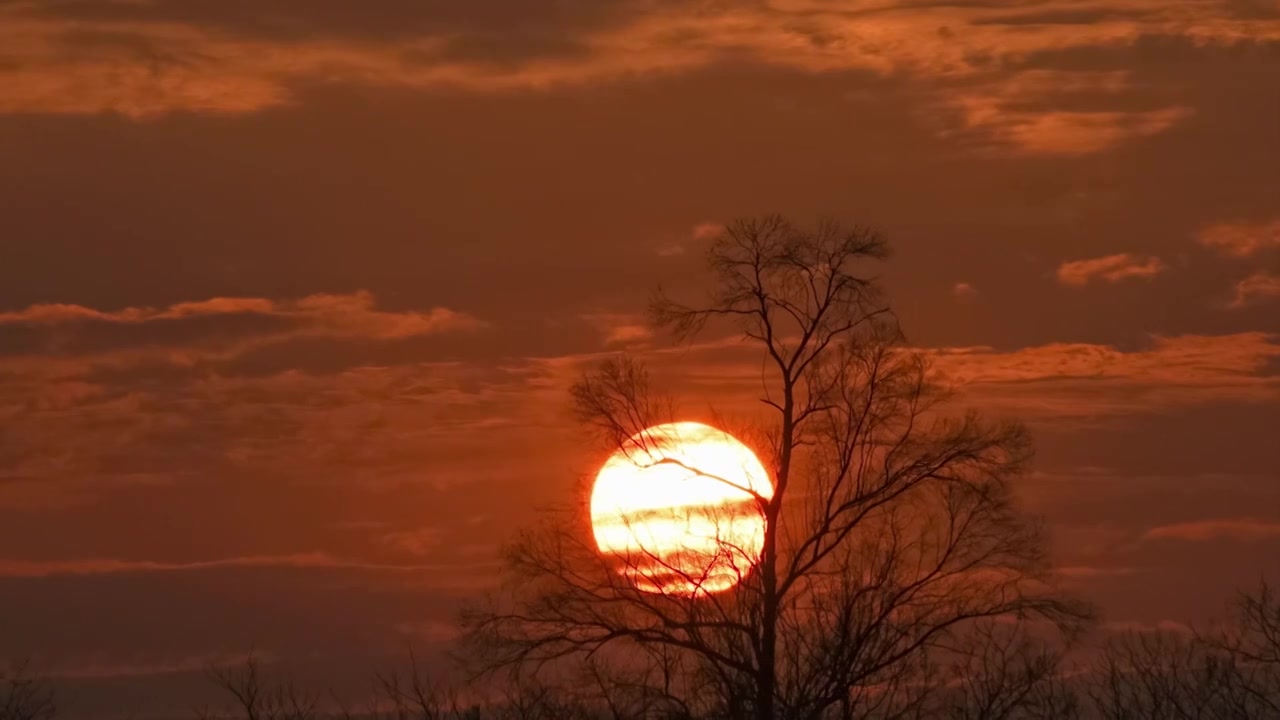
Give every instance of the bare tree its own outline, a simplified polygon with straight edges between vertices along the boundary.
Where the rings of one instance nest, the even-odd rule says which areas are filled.
[[[1177,631],[1129,632],[1109,641],[1089,676],[1088,694],[1097,715],[1105,720],[1152,720],[1168,718],[1215,720],[1280,717],[1280,604],[1265,581],[1256,591],[1240,593],[1226,623],[1208,632]]]
[[[319,696],[300,687],[290,680],[272,680],[265,677],[260,660],[252,652],[241,667],[213,666],[209,667],[209,674],[214,683],[233,699],[235,707],[233,711],[247,720],[313,720],[322,716]],[[202,715],[209,718],[226,716],[205,711]]]
[[[1240,592],[1227,622],[1209,632],[1165,630],[1125,633],[1107,643],[1089,678],[1088,696],[1097,715],[1104,720],[1154,720],[1169,717],[1211,720],[1280,717],[1280,604],[1265,581],[1254,592]]]
[[[1150,632],[1128,632],[1107,643],[1099,660],[1094,664],[1088,692],[1095,714],[1104,720],[1149,720],[1172,718],[1195,720],[1265,717],[1257,714],[1229,653],[1218,652],[1193,635],[1177,631],[1162,630]]]
[[[55,707],[53,693],[43,679],[31,673],[27,661],[21,661],[11,665],[7,670],[0,668],[0,720],[47,720],[55,715]]]
[[[1230,654],[1240,685],[1263,714],[1272,717],[1280,717],[1280,600],[1267,582],[1262,580],[1255,591],[1239,593],[1235,603],[1232,623],[1227,630],[1203,638],[1210,646]]]
[[[1081,716],[1082,708],[1074,690],[1068,681],[1062,652],[1033,637],[1025,626],[983,620],[972,628],[970,639],[943,676],[948,685],[934,715],[955,720],[1073,720]]]
[[[457,687],[429,677],[420,669],[416,653],[410,648],[409,655],[409,669],[403,674],[396,672],[376,675],[378,693],[384,702],[377,703],[378,709],[366,717],[390,720],[469,720],[480,716],[477,708],[466,706],[462,701]],[[344,717],[352,717],[352,713],[344,712]]]
[[[688,339],[711,324],[735,326],[761,353],[764,418],[753,433],[774,487],[770,495],[720,477],[751,498],[740,512],[756,512],[764,525],[758,548],[741,544],[732,533],[715,534],[715,555],[698,561],[644,549],[622,556],[597,553],[580,508],[521,535],[511,546],[512,593],[465,619],[486,666],[533,668],[599,656],[644,665],[654,647],[680,656],[679,677],[661,677],[666,693],[680,698],[691,716],[777,718],[912,717],[926,705],[931,657],[968,643],[975,620],[1041,618],[1068,630],[1087,617],[1087,609],[1055,592],[1038,526],[1014,510],[1009,489],[1029,456],[1029,436],[1018,424],[987,422],[973,414],[947,418],[939,410],[947,395],[935,384],[925,355],[907,349],[867,264],[888,254],[883,238],[872,230],[825,223],[804,231],[775,216],[731,223],[709,252],[715,290],[705,304],[685,305],[659,295],[653,307],[657,323]],[[646,428],[673,419],[672,404],[651,391],[645,369],[629,359],[609,361],[572,388],[576,409],[613,446],[648,464],[679,462]],[[731,589],[709,587],[709,567],[740,569]],[[676,579],[674,592],[661,582],[637,582],[637,578]],[[693,466],[688,473],[707,477],[715,474]]]

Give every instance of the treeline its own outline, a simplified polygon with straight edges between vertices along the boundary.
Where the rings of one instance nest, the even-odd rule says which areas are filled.
[[[877,691],[898,696],[879,708],[867,701],[848,716],[882,720],[1091,720],[1240,720],[1280,718],[1280,597],[1264,582],[1258,588],[1241,594],[1230,607],[1228,620],[1205,630],[1152,629],[1119,631],[1100,643],[1051,646],[1016,623],[982,622],[972,628],[970,649],[921,663],[911,680],[896,687],[848,688],[851,697],[874,697]],[[637,680],[636,670],[600,659],[585,659],[571,677],[532,671],[492,673],[478,682],[461,684],[442,683],[413,657],[402,672],[374,674],[371,698],[345,699],[299,685],[251,656],[240,666],[209,668],[209,677],[224,699],[219,705],[192,712],[192,718],[260,720],[730,720],[731,715],[698,712],[689,698]],[[0,673],[0,720],[52,720],[58,714],[51,685],[23,662]],[[696,679],[669,677],[669,688],[693,688]],[[812,720],[840,717],[840,712],[826,712]]]

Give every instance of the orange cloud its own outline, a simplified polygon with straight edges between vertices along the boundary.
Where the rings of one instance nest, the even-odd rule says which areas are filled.
[[[684,253],[689,240],[699,243],[704,243],[717,237],[723,232],[724,228],[722,224],[709,222],[703,222],[693,226],[686,237],[677,239],[658,248],[656,252],[660,257],[673,257]]]
[[[1229,307],[1233,308],[1241,308],[1263,299],[1280,297],[1280,276],[1270,274],[1260,271],[1249,276],[1237,282],[1235,286],[1235,295]]]
[[[97,393],[85,393],[59,407],[39,408],[33,399],[43,396],[48,381],[34,370],[9,378],[0,375],[0,425],[6,427],[4,462],[0,464],[0,510],[78,507],[104,496],[168,487],[211,475],[281,481],[285,478],[330,478],[337,482],[358,481],[362,488],[465,482],[478,474],[488,478],[505,471],[524,479],[536,468],[554,468],[566,451],[550,443],[525,448],[529,427],[570,428],[568,412],[560,412],[576,368],[553,378],[532,360],[509,366],[414,361],[399,355],[398,361],[314,372],[298,369],[237,374],[234,367],[214,372],[159,372],[149,367],[134,373],[113,373],[99,381]],[[325,564],[326,557],[293,557],[293,562]],[[291,361],[305,366],[311,353],[304,348]],[[85,568],[111,569],[116,561],[107,560]],[[494,456],[493,447],[523,449]]]
[[[1160,133],[1190,116],[1192,109],[1178,106],[1146,110],[1090,109],[1055,108],[1055,99],[1079,93],[1120,99],[1135,87],[1127,72],[1042,70],[1037,69],[990,77],[984,82],[947,92],[941,106],[959,113],[961,129],[943,129],[943,136],[976,131],[985,138],[990,152],[1002,152],[1010,150],[1036,155],[1078,155],[1103,151],[1127,140]]]
[[[1102,623],[1102,628],[1112,633],[1164,633],[1190,636],[1194,631],[1185,623],[1169,619],[1163,619],[1154,623],[1138,621],[1109,621]]]
[[[1150,349],[1125,352],[1110,346],[1084,343],[1055,343],[1002,352],[983,347],[942,349],[931,351],[938,369],[960,383],[1026,382],[1061,379],[1116,379],[1141,380],[1165,384],[1216,384],[1231,380],[1267,379],[1260,374],[1273,359],[1280,358],[1280,337],[1265,333],[1242,333],[1231,335],[1204,336],[1192,335],[1169,337],[1153,336]]]
[[[372,293],[361,291],[349,294],[316,294],[293,300],[224,297],[179,303],[164,308],[133,307],[108,312],[72,304],[42,304],[0,314],[0,365],[14,372],[32,371],[47,376],[69,378],[83,373],[89,364],[125,366],[149,361],[186,367],[205,361],[229,361],[250,351],[289,340],[316,339],[389,341],[481,329],[485,323],[468,314],[446,308],[394,311],[378,310]]]
[[[1268,370],[1280,357],[1280,336],[1259,332],[1224,335],[1150,336],[1146,348],[1123,350],[1109,345],[1086,343],[1053,343],[1005,351],[987,347],[918,348],[930,361],[938,381],[957,390],[963,404],[1032,419],[1069,422],[1076,418],[1155,412],[1170,408],[1221,403],[1280,403],[1280,378]],[[757,410],[761,368],[756,348],[737,336],[646,352],[643,356],[667,394],[687,400],[692,411],[711,403],[724,412],[748,417]],[[545,366],[554,365],[557,381],[563,388],[599,355],[581,355],[539,362]]]
[[[1220,403],[1263,403],[1280,401],[1280,378],[1268,370],[1280,357],[1280,336],[1261,332],[1221,335],[1150,336],[1146,348],[1123,350],[1109,345],[1086,343],[1053,343],[1005,351],[987,347],[919,348],[929,359],[939,382],[957,389],[963,402],[1038,420],[1153,412],[1173,407]],[[643,357],[671,396],[688,399],[692,407],[713,403],[723,411],[747,416],[758,407],[761,368],[756,348],[737,336],[646,352]],[[556,382],[565,388],[585,366],[598,359],[599,355],[582,355],[539,361],[539,365],[554,369]]]
[[[247,655],[211,653],[204,655],[190,656],[151,662],[114,662],[103,660],[84,661],[51,670],[48,674],[51,678],[67,679],[90,678],[94,679],[136,677],[182,673],[205,673],[212,667],[240,666],[246,661]],[[254,659],[260,663],[276,662],[276,654],[258,650],[253,653]]]
[[[1057,271],[1057,278],[1062,284],[1070,286],[1084,286],[1097,279],[1112,283],[1131,278],[1150,279],[1164,271],[1166,267],[1160,259],[1154,256],[1143,259],[1129,253],[1121,253],[1102,257],[1061,263]]]
[[[1143,537],[1148,540],[1167,539],[1190,541],[1204,541],[1218,539],[1228,539],[1244,542],[1251,542],[1280,537],[1280,523],[1262,521],[1257,519],[1243,518],[1196,521],[1160,526],[1148,530]]]
[[[584,315],[583,318],[597,327],[604,337],[605,346],[623,346],[644,344],[653,339],[653,332],[640,316],[628,314],[599,313]]]
[[[1200,244],[1218,251],[1225,255],[1240,258],[1251,256],[1264,249],[1280,247],[1280,218],[1270,221],[1251,223],[1223,223],[1207,226],[1199,232],[1197,239]]]
[[[83,559],[63,561],[32,561],[0,560],[0,577],[34,578],[67,575],[91,575],[150,572],[174,572],[243,567],[271,567],[389,569],[415,569],[411,567],[372,565],[336,559],[326,554],[313,552],[284,555],[251,556],[188,562],[164,562],[141,560],[103,559]]]
[[[436,308],[426,311],[387,312],[375,310],[375,299],[370,292],[362,290],[351,294],[315,294],[296,300],[275,301],[262,298],[219,297],[201,301],[177,303],[166,308],[132,307],[116,311],[101,311],[79,305],[63,304],[39,304],[17,311],[0,313],[0,324],[45,326],[90,320],[109,323],[132,324],[220,315],[258,315],[292,319],[314,331],[374,338],[392,338],[478,328],[483,324],[472,316],[445,308]]]
[[[1134,568],[1122,567],[1069,566],[1055,568],[1054,573],[1061,577],[1070,580],[1089,580],[1094,579],[1129,575],[1135,572]]]
[[[1105,345],[1078,343],[1056,343],[1004,352],[982,347],[928,350],[942,379],[967,392],[974,401],[1003,406],[1024,414],[1065,416],[1148,411],[1169,406],[1213,402],[1272,402],[1280,400],[1280,380],[1266,370],[1280,355],[1278,337],[1265,333],[1241,333],[1236,335],[1152,337],[1149,349],[1124,351]]]
[[[390,547],[405,553],[419,556],[426,555],[440,547],[445,540],[437,528],[424,527],[411,530],[397,531],[385,534],[382,538],[383,542]]]
[[[1187,38],[1199,46],[1280,39],[1280,19],[1236,16],[1216,2],[1168,3],[1157,0],[1130,0],[1120,9],[1111,4],[1057,0],[1022,10],[983,5],[894,2],[872,6],[862,1],[773,0],[762,4],[676,3],[647,7],[615,22],[565,33],[576,51],[561,55],[465,56],[450,50],[466,29],[443,27],[374,40],[334,29],[281,41],[206,27],[173,12],[166,19],[69,18],[38,4],[19,3],[0,10],[0,43],[13,60],[0,69],[0,112],[77,113],[112,112],[141,119],[178,111],[248,113],[294,101],[294,87],[314,81],[494,92],[534,89],[694,71],[723,61],[740,59],[806,73],[861,71],[888,77],[939,80],[965,90],[942,90],[942,105],[958,109],[964,129],[983,131],[992,143],[1021,153],[1092,153],[1130,138],[1159,133],[1188,115],[1184,107],[1079,109],[1053,101],[1075,84],[1124,89],[1127,81],[1089,72],[1006,71],[993,75],[992,67],[1012,68],[1034,54],[1084,47],[1125,47],[1151,35]],[[79,41],[86,33],[115,40],[90,44]],[[1020,101],[1029,97],[1049,103],[1034,111]],[[1073,23],[1058,20],[1063,10],[1085,18]]]
[[[724,231],[724,227],[721,223],[704,222],[694,226],[691,232],[692,238],[696,240],[710,240],[719,237]]]

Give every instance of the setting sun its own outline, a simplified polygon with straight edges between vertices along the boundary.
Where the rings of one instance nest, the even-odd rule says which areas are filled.
[[[591,498],[591,516],[597,545],[602,553],[618,561],[618,571],[647,592],[685,595],[728,590],[748,574],[760,555],[766,522],[755,497],[771,498],[773,489],[767,473],[754,453],[735,437],[713,427],[692,421],[653,426],[635,435],[608,459],[596,478]]]

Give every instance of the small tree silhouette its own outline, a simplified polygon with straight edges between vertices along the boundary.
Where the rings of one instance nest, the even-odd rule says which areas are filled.
[[[261,662],[254,653],[250,653],[241,666],[210,666],[208,672],[214,683],[234,700],[235,707],[232,712],[246,720],[312,720],[323,716],[318,695],[300,687],[290,680],[273,680],[265,676]],[[201,714],[204,718],[226,717],[227,715],[207,711]]]
[[[1211,632],[1183,632],[1167,630],[1152,632],[1128,632],[1110,641],[1088,675],[1087,693],[1096,716],[1106,720],[1154,720],[1168,718],[1189,718],[1247,720],[1280,717],[1280,603],[1265,580],[1255,590],[1239,594],[1227,623]]]
[[[20,661],[10,665],[8,669],[0,668],[0,720],[46,720],[53,717],[56,710],[53,693],[44,680],[31,672],[27,661]]]

